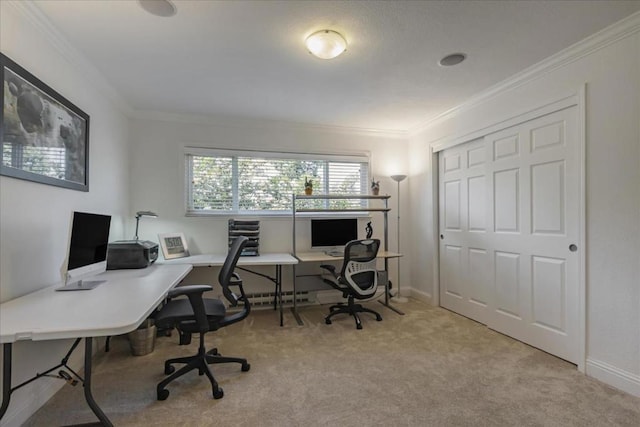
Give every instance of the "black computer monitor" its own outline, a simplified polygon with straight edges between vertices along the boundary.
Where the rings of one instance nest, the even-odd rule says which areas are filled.
[[[357,218],[341,218],[339,219],[311,219],[311,246],[314,248],[327,248],[345,246],[349,241],[357,239]]]
[[[66,286],[60,290],[88,289],[97,283],[84,281],[82,279],[105,271],[111,216],[84,212],[73,212],[69,236],[68,255],[64,280]]]

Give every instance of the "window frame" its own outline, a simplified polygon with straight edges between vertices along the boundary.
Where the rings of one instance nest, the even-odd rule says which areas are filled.
[[[367,194],[371,170],[370,153],[337,154],[331,153],[306,153],[282,151],[270,151],[194,147],[186,146],[183,153],[184,179],[184,199],[185,217],[237,216],[254,216],[283,217],[292,215],[291,207],[285,210],[272,211],[268,210],[239,210],[239,187],[237,161],[232,161],[232,179],[233,209],[224,211],[220,210],[199,210],[193,208],[193,156],[220,157],[255,157],[261,159],[267,159],[308,160],[334,162],[363,163],[365,167],[365,175],[360,177],[362,194]],[[369,216],[365,211],[362,215],[358,213],[327,212],[308,214],[314,216],[340,216],[347,215],[352,217]],[[324,179],[325,185],[329,185],[328,179]],[[320,194],[326,194],[322,189]],[[325,170],[326,175],[329,170]]]

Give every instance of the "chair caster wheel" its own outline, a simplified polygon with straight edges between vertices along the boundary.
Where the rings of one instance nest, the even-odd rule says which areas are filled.
[[[163,389],[157,391],[157,400],[162,401],[166,400],[168,397],[170,393],[169,390],[165,389]]]
[[[375,319],[378,321],[382,321],[382,317],[380,316],[379,316]]]
[[[165,375],[169,375],[173,373],[175,371],[175,367],[172,365],[166,365],[164,371]]]
[[[224,395],[223,389],[220,387],[218,387],[217,390],[214,391],[213,394],[214,399],[221,399]]]
[[[361,324],[358,324],[357,326],[357,330],[358,328],[359,330],[363,328]]]
[[[242,372],[246,372],[250,370],[250,364],[248,363],[243,363],[241,369]]]
[[[328,325],[332,324],[331,320],[329,319],[325,319],[325,323]]]

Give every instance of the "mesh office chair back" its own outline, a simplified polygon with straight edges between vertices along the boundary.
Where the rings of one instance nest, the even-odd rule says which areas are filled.
[[[235,307],[240,299],[237,295],[230,290],[229,285],[234,283],[233,281],[240,278],[234,272],[235,268],[244,248],[250,239],[244,236],[240,236],[235,238],[229,250],[228,255],[223,265],[220,270],[218,277],[218,281],[223,290],[223,294],[230,304]],[[247,311],[250,311],[250,306],[246,304]]]
[[[354,297],[358,299],[363,299],[372,297],[375,293],[378,285],[376,263],[376,258],[380,244],[380,240],[376,239],[368,239],[366,240],[355,240],[350,242],[346,245],[341,277],[352,289]]]

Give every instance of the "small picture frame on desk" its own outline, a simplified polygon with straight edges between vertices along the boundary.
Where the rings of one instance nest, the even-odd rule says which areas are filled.
[[[167,260],[178,258],[186,257],[190,255],[185,237],[183,233],[167,233],[163,234],[158,234],[164,257]]]

